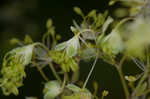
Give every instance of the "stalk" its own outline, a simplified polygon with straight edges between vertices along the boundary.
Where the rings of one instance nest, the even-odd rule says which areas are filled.
[[[116,67],[119,74],[120,78],[123,88],[126,98],[127,99],[131,99],[129,98],[130,96],[130,95],[127,84],[126,83],[122,69],[123,64],[126,58],[126,56],[122,56],[124,57],[122,58],[119,65],[117,64],[115,64]]]

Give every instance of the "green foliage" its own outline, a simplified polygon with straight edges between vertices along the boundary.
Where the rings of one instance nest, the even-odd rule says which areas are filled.
[[[58,40],[62,37],[55,32],[55,28],[51,19],[47,20],[46,26],[47,30],[42,39],[42,43],[37,42],[35,43],[29,35],[26,35],[24,41],[14,38],[9,42],[12,44],[22,45],[23,46],[14,49],[7,53],[4,57],[2,68],[1,70],[2,78],[0,78],[0,86],[2,90],[5,95],[9,95],[12,93],[16,95],[19,93],[18,88],[23,85],[23,79],[27,76],[24,70],[27,65],[31,64],[38,69],[40,73],[45,80],[46,81],[45,86],[43,91],[44,95],[44,99],[98,99],[97,93],[98,89],[98,84],[94,82],[94,90],[93,94],[85,87],[91,75],[96,63],[98,59],[101,59],[115,67],[119,74],[122,84],[126,98],[127,99],[140,99],[139,96],[146,97],[150,91],[148,88],[150,87],[148,79],[150,74],[150,51],[149,47],[150,43],[149,36],[150,38],[150,32],[149,28],[150,26],[149,22],[150,20],[149,15],[150,1],[128,0],[111,0],[109,4],[113,6],[116,2],[120,1],[124,6],[129,7],[129,15],[122,19],[114,19],[110,16],[108,10],[103,13],[98,13],[96,9],[90,11],[86,16],[80,8],[74,6],[74,11],[84,19],[78,24],[74,19],[73,24],[70,28],[74,35],[73,37],[68,40],[58,44]],[[78,80],[79,76],[79,71],[80,67],[79,65],[81,60],[88,61],[94,58],[95,60],[93,63],[92,67],[82,87],[79,87],[75,85]],[[128,60],[133,61],[141,69],[142,66],[142,73],[135,76],[124,76],[122,68],[124,64]],[[49,66],[52,72],[56,79],[51,81],[45,74],[42,69],[46,66]],[[101,99],[103,99],[110,93],[106,90],[103,90]],[[128,87],[132,87],[130,92]],[[126,80],[128,81],[128,86],[126,81]],[[74,82],[71,85],[70,82]]]

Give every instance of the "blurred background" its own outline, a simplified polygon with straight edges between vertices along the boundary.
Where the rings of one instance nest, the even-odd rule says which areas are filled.
[[[71,24],[72,26],[72,20],[74,19],[78,20],[79,18],[80,17],[73,12],[73,6],[77,6],[81,8],[85,14],[89,12],[89,11],[93,9],[97,9],[99,13],[100,12],[103,12],[107,9],[111,11],[114,7],[108,7],[108,0],[54,0],[0,0],[0,68],[2,63],[2,58],[6,52],[12,48],[14,47],[9,44],[9,40],[14,37],[17,38],[24,39],[25,34],[26,34],[30,35],[33,39],[35,41],[41,41],[42,36],[46,31],[46,25],[45,25],[48,18],[52,18],[53,22],[54,22],[54,26],[56,26],[56,32],[60,34],[62,37],[62,41],[69,39],[72,35],[70,29]],[[104,89],[109,91],[109,95],[104,99],[124,99],[123,89],[122,88],[118,74],[113,66],[109,66],[111,65],[105,63],[101,60],[99,60],[93,73],[88,84],[88,88],[92,89],[92,83],[93,81],[97,81],[100,87],[99,90],[99,95],[101,95],[101,93]],[[3,96],[1,90],[0,93],[0,99],[24,99],[26,95],[27,96],[36,96],[39,98],[37,99],[42,99],[42,89],[44,84],[43,80],[38,71],[34,68],[27,68],[27,79],[24,80],[24,86],[20,88],[19,87],[20,92],[19,96],[13,96],[15,95],[7,96]],[[92,61],[88,63],[86,62],[81,62],[81,74],[80,78],[83,82],[84,81],[90,69],[90,68]],[[131,63],[127,63],[124,69],[124,71],[127,75],[132,74],[134,74],[141,71]],[[134,68],[135,72],[132,71]]]

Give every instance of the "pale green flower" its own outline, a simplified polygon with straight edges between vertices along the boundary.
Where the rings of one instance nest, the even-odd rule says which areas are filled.
[[[59,51],[65,49],[66,53],[69,57],[72,57],[76,55],[78,51],[78,50],[80,47],[79,39],[78,36],[75,36],[69,40],[57,45],[56,44],[55,50]]]
[[[50,81],[46,83],[43,91],[44,93],[44,99],[55,99],[61,92],[61,84],[57,81]]]
[[[26,77],[25,71],[24,71],[26,64],[27,66],[30,62],[32,57],[32,53],[34,46],[35,45],[28,45],[23,47],[19,47],[15,49],[14,49],[6,54],[4,58],[2,69],[1,71],[2,77],[0,80],[0,85],[4,94],[7,95],[11,94],[12,93],[16,95],[18,95],[18,93],[19,93],[17,88],[22,86],[23,85],[22,81],[23,83],[23,78]]]

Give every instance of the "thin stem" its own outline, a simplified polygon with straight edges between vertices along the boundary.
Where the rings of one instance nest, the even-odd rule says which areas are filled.
[[[34,62],[32,62],[33,66],[34,64],[38,70],[45,81],[46,81],[50,80],[48,78],[44,73],[38,64]]]
[[[90,77],[93,71],[97,61],[98,60],[98,56],[96,56],[96,58],[94,62],[90,71],[84,83],[83,88],[84,89],[85,88]]]
[[[122,69],[123,64],[126,58],[126,56],[124,56],[121,60],[119,65],[117,64],[115,64],[119,74],[122,85],[125,93],[126,99],[129,99],[130,94],[128,88],[127,84],[126,83]]]
[[[53,63],[48,62],[50,63],[48,63],[51,70],[52,70],[53,74],[56,78],[58,81],[62,82],[61,79],[57,73],[55,69],[52,64]]]
[[[65,87],[67,80],[67,73],[64,73],[64,78],[61,89],[63,91]]]
[[[125,93],[126,99],[129,99],[129,94],[130,96],[126,82],[124,78],[124,75],[121,68],[119,68],[117,69],[120,77],[120,79],[122,83],[123,88]]]

